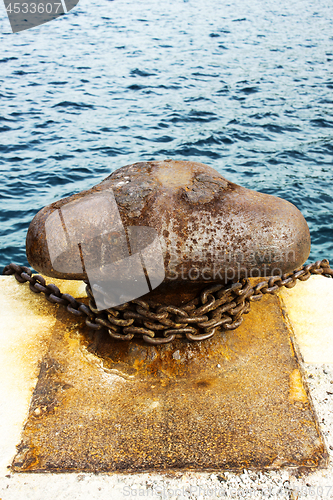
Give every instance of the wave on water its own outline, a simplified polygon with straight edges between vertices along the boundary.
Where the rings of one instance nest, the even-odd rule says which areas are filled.
[[[231,0],[227,5],[217,0],[164,3],[147,0],[113,2],[94,0],[88,4],[82,1],[71,13],[39,27],[16,34],[1,34],[0,77],[0,163],[2,172],[0,221],[1,225],[0,261],[1,267],[12,261],[26,265],[25,237],[31,219],[44,206],[58,199],[91,187],[121,166],[138,161],[169,158],[200,161],[209,164],[230,180],[249,188],[283,197],[293,203],[301,210],[309,225],[312,239],[311,260],[333,257],[333,209],[332,186],[333,126],[332,15],[326,5],[307,0],[288,2],[254,4],[248,0]]]

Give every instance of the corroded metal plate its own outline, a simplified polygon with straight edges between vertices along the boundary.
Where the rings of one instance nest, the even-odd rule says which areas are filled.
[[[106,334],[93,338],[82,323],[73,324],[73,319],[67,312],[60,309],[47,355],[43,359],[39,379],[32,398],[29,415],[12,469],[16,471],[91,471],[95,472],[116,471],[128,472],[165,469],[226,470],[277,468],[282,466],[313,467],[324,464],[327,455],[312,406],[302,380],[300,368],[278,297],[266,295],[261,302],[254,305],[241,326],[233,332],[221,333],[206,341],[194,343],[183,341],[159,346],[111,341]]]

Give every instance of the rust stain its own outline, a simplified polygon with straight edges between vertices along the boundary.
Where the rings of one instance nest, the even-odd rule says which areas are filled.
[[[297,402],[306,403],[308,402],[308,398],[305,390],[303,384],[301,374],[299,369],[294,369],[290,374],[290,392],[289,397],[292,402]]]
[[[179,185],[184,185],[189,184],[193,182],[193,173],[190,169],[186,170],[180,169],[176,162],[161,162],[161,166],[156,176],[158,181],[165,187],[170,188],[179,188]]]
[[[157,347],[131,342],[112,341],[104,334],[95,335],[79,321],[75,325],[67,311],[59,310],[49,349],[42,362],[39,379],[31,402],[29,416],[12,467],[13,471],[55,471],[134,472],[150,470],[213,470],[270,469],[284,466],[313,468],[325,463],[327,455],[312,406],[303,387],[298,360],[290,349],[288,329],[282,315],[278,298],[266,296],[247,316],[242,325],[234,332],[220,333],[211,339],[193,344],[182,340]]]

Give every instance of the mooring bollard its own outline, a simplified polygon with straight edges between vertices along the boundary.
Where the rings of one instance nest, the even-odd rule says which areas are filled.
[[[221,282],[226,283],[257,275],[262,277],[289,272],[305,262],[310,252],[310,235],[305,219],[295,206],[280,198],[246,189],[227,180],[211,167],[198,163],[167,160],[168,161],[137,163],[117,170],[95,187],[54,203],[40,211],[31,223],[27,238],[27,254],[30,264],[45,275],[65,279],[87,279],[86,261],[81,262],[79,245],[89,244],[89,257],[104,267],[122,257],[127,249],[126,239],[122,238],[124,230],[139,227],[155,229],[162,248],[165,273],[164,284],[182,287],[186,281],[197,282],[203,284]],[[113,195],[116,203],[113,207]]]
[[[87,323],[94,328],[107,327],[112,338],[129,340],[138,335],[151,344],[162,344],[183,336],[190,340],[203,340],[213,336],[219,326],[228,331],[237,328],[250,308],[250,301],[259,300],[263,293],[273,293],[281,286],[293,287],[297,279],[307,279],[311,273],[324,274],[329,268],[328,261],[318,262],[301,269],[310,252],[310,233],[305,219],[295,206],[280,198],[246,189],[225,179],[215,170],[201,163],[167,160],[136,163],[117,170],[95,187],[47,206],[37,214],[30,225],[27,237],[27,257],[32,266],[44,274],[55,278],[86,280],[90,309],[81,307],[81,314],[88,314]],[[74,300],[58,297],[72,311],[79,308]],[[266,279],[253,287],[247,280],[254,277]]]

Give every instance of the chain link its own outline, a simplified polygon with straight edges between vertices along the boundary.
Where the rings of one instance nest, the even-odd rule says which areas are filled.
[[[61,293],[58,287],[53,284],[46,285],[45,279],[40,275],[32,275],[32,271],[27,267],[11,263],[3,269],[3,275],[14,275],[17,281],[21,283],[29,282],[30,290],[35,293],[43,293],[50,302],[65,306],[69,312],[77,316],[84,316],[86,324],[91,328],[98,330],[106,328],[113,339],[129,341],[135,337],[142,338],[146,343],[158,345],[171,342],[176,338],[184,337],[192,341],[199,341],[207,339],[214,335],[219,327],[225,330],[234,330],[243,322],[243,315],[250,311],[251,302],[258,301],[266,294],[275,294],[280,287],[293,288],[298,280],[304,281],[314,274],[333,278],[333,271],[330,267],[328,259],[298,267],[293,272],[278,276],[273,276],[252,287],[248,279],[226,286],[219,284],[215,284],[204,289],[199,296],[183,306],[164,305],[148,301],[137,299],[113,308],[109,308],[106,295],[101,288],[95,292],[105,304],[105,310],[101,311],[97,310],[95,301],[89,283],[85,282],[89,302],[88,306],[66,293]]]

